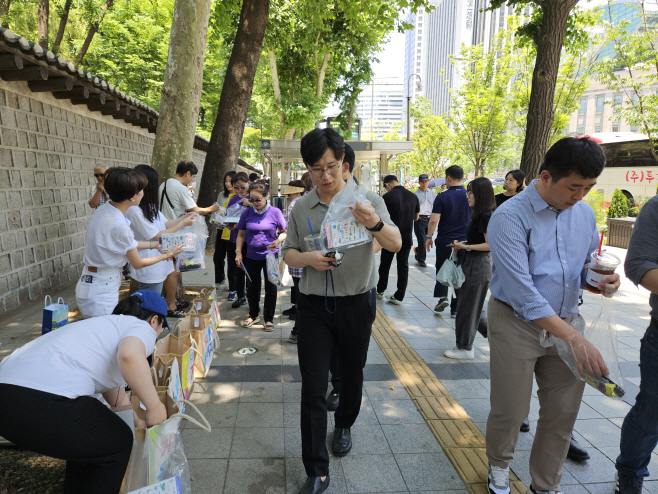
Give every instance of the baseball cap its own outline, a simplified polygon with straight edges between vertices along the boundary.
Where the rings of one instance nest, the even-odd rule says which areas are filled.
[[[425,181],[425,180],[429,181],[429,176],[426,174],[421,174],[419,177],[419,181]]]
[[[168,307],[164,298],[153,290],[147,289],[139,290],[131,294],[139,299],[141,308],[148,310],[163,316],[164,320],[163,327],[166,327],[171,330],[171,329],[166,318]]]

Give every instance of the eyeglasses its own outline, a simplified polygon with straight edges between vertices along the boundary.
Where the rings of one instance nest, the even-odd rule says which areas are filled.
[[[265,199],[262,197],[260,198],[250,198],[250,202],[255,203],[259,203],[263,201]]]
[[[322,178],[325,172],[330,176],[336,176],[341,166],[342,165],[334,165],[325,169],[318,169],[320,168],[312,169],[310,171],[311,175],[315,178]]]
[[[98,173],[100,174],[94,173],[94,176],[98,178],[98,177],[102,177],[106,174]]]
[[[247,188],[247,186],[234,186],[233,188],[237,190],[246,190]]]

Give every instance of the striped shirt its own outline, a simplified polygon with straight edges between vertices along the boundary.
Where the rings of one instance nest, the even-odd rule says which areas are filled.
[[[598,249],[598,234],[594,212],[590,206],[581,201],[569,209],[558,211],[546,203],[537,190],[535,181],[527,189],[508,200],[495,211],[488,226],[487,236],[493,260],[493,278],[490,284],[491,296],[513,306],[516,317],[527,321],[548,317],[557,314],[563,319],[578,313],[578,296],[585,279],[585,266],[589,265],[591,252]]]

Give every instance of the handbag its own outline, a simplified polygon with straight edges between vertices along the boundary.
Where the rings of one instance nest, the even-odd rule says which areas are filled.
[[[183,395],[186,399],[190,397],[194,383],[194,375],[195,353],[200,355],[202,362],[203,358],[189,334],[179,338],[170,334],[156,343],[153,355],[154,366],[160,362],[169,362],[172,356],[176,356],[178,359]],[[158,376],[160,379],[164,376]],[[159,385],[164,385],[160,382]]]
[[[184,337],[188,335],[192,338],[194,346],[199,352],[202,358],[194,361],[194,378],[204,378],[206,377],[213,359],[218,340],[214,325],[209,314],[198,315],[194,314],[180,320],[174,329],[172,334],[179,337]]]
[[[281,281],[281,286],[293,286],[292,276],[291,276],[287,265],[283,259],[283,256],[279,260],[279,277]]]
[[[49,294],[45,296],[45,306],[43,310],[42,325],[42,335],[46,334],[67,324],[68,320],[68,306],[61,297],[58,299],[57,303],[52,303],[52,299]],[[50,305],[48,302],[50,299]]]
[[[450,256],[443,264],[437,273],[436,277],[436,281],[455,290],[460,288],[465,280],[465,276],[461,267],[457,265],[457,257],[454,249]]]

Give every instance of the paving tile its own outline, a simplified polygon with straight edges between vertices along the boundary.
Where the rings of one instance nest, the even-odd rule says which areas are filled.
[[[249,345],[249,341],[248,337],[237,339],[231,339],[223,338],[220,334],[220,342],[219,353],[233,353],[239,349]]]
[[[300,420],[301,406],[299,402],[284,402],[283,405],[283,419],[284,427],[289,428],[295,428],[299,429],[300,425]]]
[[[424,423],[424,419],[419,412],[414,402],[410,400],[386,400],[384,401],[372,401],[372,405],[374,409],[380,424],[412,424]]]
[[[234,427],[235,425],[238,413],[238,403],[219,403],[219,404],[208,402],[209,403],[198,404],[193,401],[194,404],[208,421],[212,428],[219,428]],[[186,429],[191,429],[197,427],[184,420],[181,422],[181,428]],[[194,416],[193,411],[191,416]]]
[[[213,365],[204,381],[207,382],[282,382],[282,369],[281,365],[237,365],[217,366]]]
[[[353,493],[393,492],[406,491],[407,487],[393,455],[366,455],[360,456],[352,455],[348,455],[341,460],[346,482],[348,492]]]
[[[392,452],[396,454],[399,453],[418,453],[437,452],[441,451],[441,447],[428,426],[424,424],[399,424],[395,425],[384,425],[381,427]]]
[[[443,380],[442,383],[453,398],[458,400],[472,398],[485,399],[489,399],[489,391],[483,387],[477,379],[472,379],[468,380]]]
[[[475,422],[486,422],[488,418],[490,409],[490,401],[488,395],[486,398],[470,399],[459,399],[458,402],[464,409],[471,419]]]
[[[238,412],[238,416],[235,427],[247,427],[251,428],[266,427],[283,427],[283,403],[239,403]]]
[[[561,485],[561,489],[564,494],[588,494],[588,492],[586,488],[579,484],[576,484],[572,485]]]
[[[596,449],[588,449],[590,459],[584,462],[576,462],[566,459],[564,467],[576,480],[582,483],[610,482],[614,481],[615,472],[614,463],[602,453]]]
[[[292,365],[287,365],[285,364],[281,366],[281,382],[297,382],[301,383],[301,372],[298,364]]]
[[[224,490],[225,494],[285,494],[286,489],[285,484],[285,460],[281,459],[266,458],[264,459],[231,459],[228,464],[228,468]]]
[[[297,457],[301,458],[302,454],[301,437],[301,433],[299,427],[293,428],[284,428],[284,439],[285,457],[288,458]]]
[[[595,398],[592,396],[588,397],[583,397],[583,401],[581,402],[578,414],[577,419],[596,419],[605,418],[602,414],[596,411],[596,409],[586,403],[584,398]],[[611,399],[604,396],[601,396],[609,400]]]
[[[368,398],[364,396],[362,402],[360,411],[358,416],[353,426],[372,425],[376,425],[380,424],[378,416],[375,412],[373,405],[374,402],[371,402]]]
[[[283,402],[283,383],[243,383],[239,400],[241,402],[270,402],[279,403]]]
[[[576,420],[574,429],[595,447],[618,446],[620,438],[621,430],[607,419],[592,419],[588,420]]]
[[[367,360],[366,360],[368,364],[387,364],[388,360],[385,354],[378,350],[374,351],[367,351]]]
[[[286,459],[285,471],[286,475],[286,485],[288,494],[297,494],[305,482],[307,478],[301,458]],[[347,489],[342,466],[340,461],[330,461],[329,468],[330,483],[328,488],[324,492],[324,494],[347,494]]]
[[[190,471],[192,491],[196,494],[223,494],[225,481],[228,466],[228,460],[224,459],[190,459],[188,455],[188,460]]]
[[[291,383],[285,382],[282,383],[283,395],[283,402],[286,403],[301,403],[301,383]]]
[[[435,489],[439,485],[445,489],[463,489],[465,486],[459,475],[447,457],[442,453],[426,453],[422,454],[395,454],[395,458],[405,481],[410,490],[418,490],[422,491],[431,489]]]
[[[284,457],[284,428],[236,428],[233,437],[233,442],[230,454],[231,458],[280,458]]]
[[[631,406],[621,400],[616,399],[612,399],[601,394],[594,396],[584,396],[583,401],[590,406],[604,417],[609,418],[624,418],[630,410]]]
[[[391,452],[387,438],[379,425],[363,425],[361,426],[353,426],[351,429],[351,434],[353,446],[350,455],[373,455],[390,454]],[[331,451],[330,443],[333,438],[333,431],[330,431],[328,435],[329,444],[328,445],[329,450]]]
[[[222,459],[229,458],[233,436],[233,428],[213,428],[210,432],[200,429],[185,428],[181,431],[185,452],[188,459]]]
[[[484,372],[473,363],[459,363],[458,361],[450,359],[445,360],[451,360],[451,363],[439,364],[428,364],[428,366],[437,378],[441,380],[461,380],[482,379],[488,377]]]
[[[195,404],[218,403],[228,403],[237,402],[239,398],[242,383],[214,383],[203,380],[197,380],[194,385],[194,389],[189,400]]]
[[[368,395],[368,398],[372,401],[397,400],[410,400],[411,398],[402,383],[396,380],[397,381],[373,381],[364,383],[364,387]]]
[[[644,487],[644,492],[647,493],[654,494],[658,494],[658,481],[644,481],[643,485]]]

